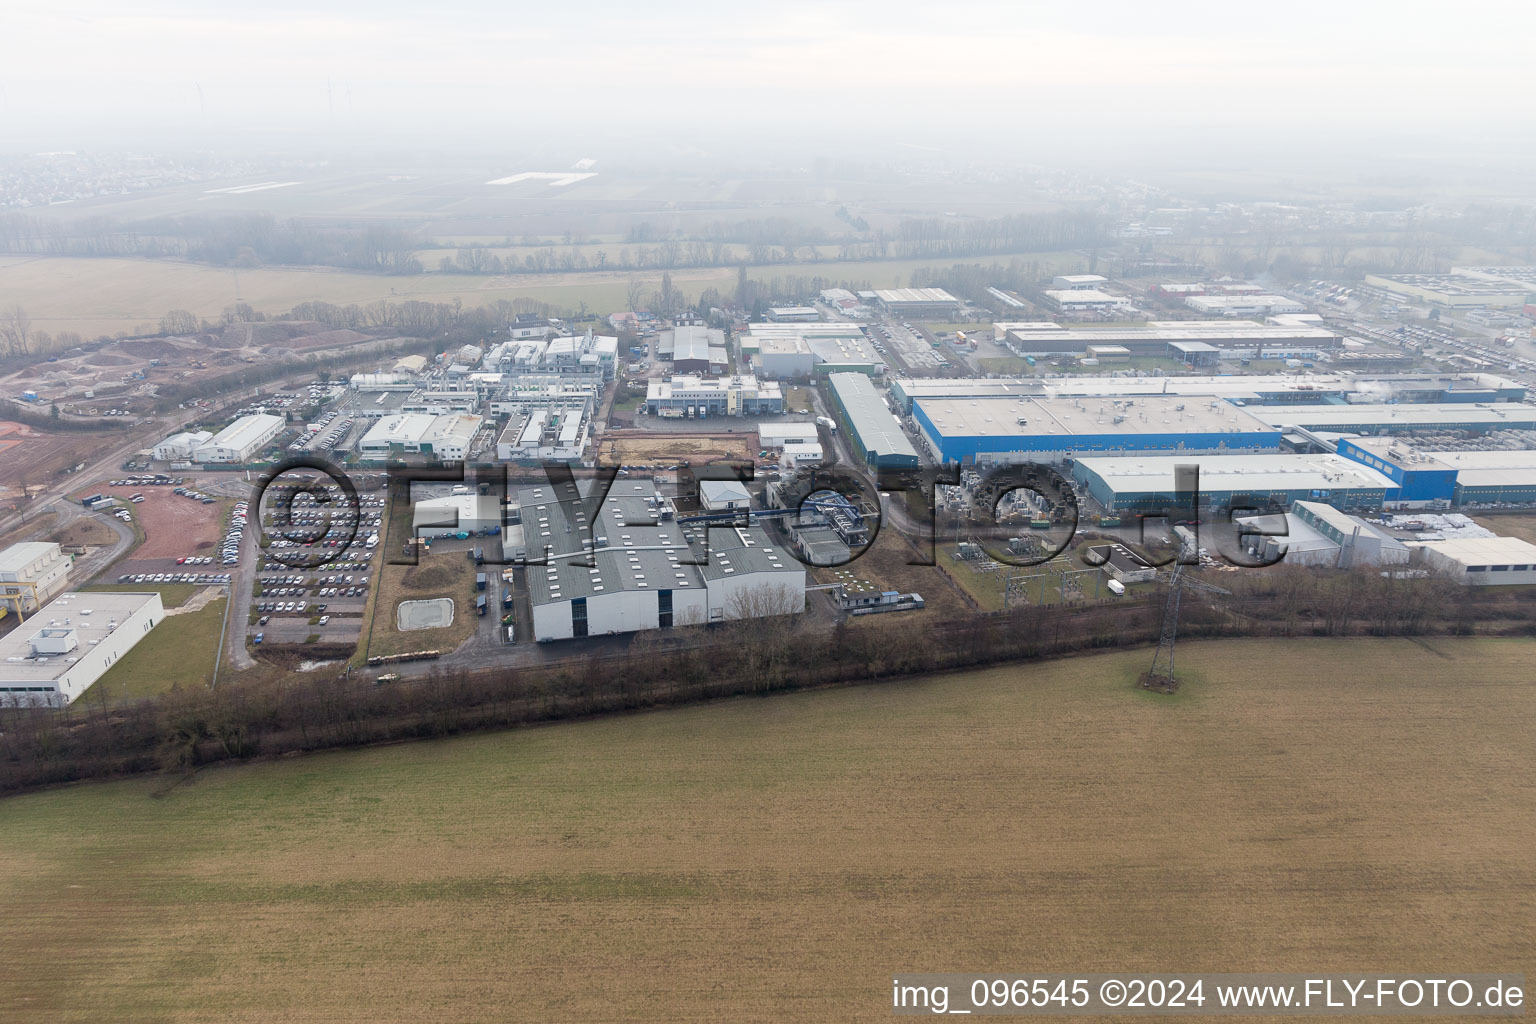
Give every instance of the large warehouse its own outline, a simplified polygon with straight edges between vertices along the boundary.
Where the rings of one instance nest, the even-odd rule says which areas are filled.
[[[1438,306],[1458,308],[1521,308],[1534,290],[1528,285],[1494,275],[1465,268],[1456,270],[1452,274],[1369,275],[1364,278],[1365,284],[1399,295]]]
[[[973,399],[918,399],[912,414],[937,461],[966,465],[1062,461],[1090,453],[1119,454],[1276,452],[1279,448],[1281,431],[1255,418],[1245,409],[1212,397],[1158,396],[1131,399],[997,398]]]
[[[532,556],[548,551],[548,565],[529,565],[527,572],[535,639],[544,641],[802,612],[805,606],[806,569],[757,526],[705,529],[700,525],[682,525],[672,518],[670,506],[650,481],[617,480],[590,525],[574,495],[559,501],[552,486],[523,487],[516,495],[523,537]],[[584,564],[590,544],[592,567]]]
[[[901,412],[910,413],[914,400],[921,398],[978,399],[988,397],[1086,398],[1091,397],[1135,398],[1160,395],[1211,396],[1246,405],[1286,405],[1313,406],[1326,403],[1468,404],[1522,402],[1527,391],[1519,382],[1487,374],[1377,374],[1311,373],[1291,375],[1177,375],[1126,377],[1095,375],[1048,377],[939,378],[893,378],[889,384]]]
[[[888,313],[898,316],[947,319],[959,314],[962,307],[961,301],[942,288],[875,289],[876,300]]]
[[[1092,457],[1079,460],[1072,471],[1075,482],[1106,510],[1165,507],[1173,495],[1176,466],[1194,464],[1199,466],[1201,502],[1211,508],[1252,507],[1290,507],[1295,501],[1320,501],[1342,509],[1379,509],[1393,482],[1382,473],[1335,454],[1248,454],[1139,458]]]
[[[866,464],[876,468],[916,468],[920,462],[918,454],[887,405],[881,393],[866,375],[845,372],[830,374],[828,378],[834,406],[847,430],[853,448]]]
[[[1196,321],[1152,321],[1141,327],[1117,327],[1074,329],[1048,322],[1025,322],[1006,331],[1002,343],[1019,355],[1077,355],[1091,345],[1119,345],[1128,348],[1134,356],[1166,356],[1171,342],[1205,342],[1232,356],[1251,356],[1261,351],[1270,358],[1289,357],[1335,350],[1342,346],[1342,337],[1329,329],[1308,323],[1292,322],[1261,324],[1246,320]]]
[[[261,451],[283,428],[284,420],[280,417],[267,414],[254,414],[238,418],[195,450],[193,454],[194,461],[209,463],[238,463],[247,461]]]
[[[1415,443],[1410,439],[1391,437],[1356,437],[1339,439],[1338,454],[1382,472],[1395,483],[1387,495],[1389,505],[1415,507],[1450,503],[1456,505],[1536,502],[1536,451],[1526,449],[1438,450],[1432,440]]]
[[[1506,402],[1493,404],[1475,403],[1372,404],[1260,406],[1249,410],[1256,417],[1274,426],[1347,434],[1395,434],[1435,430],[1461,430],[1477,433],[1493,430],[1536,429],[1536,407]]]
[[[0,639],[0,704],[66,704],[76,699],[137,644],[164,616],[160,593],[75,592],[63,594]]]

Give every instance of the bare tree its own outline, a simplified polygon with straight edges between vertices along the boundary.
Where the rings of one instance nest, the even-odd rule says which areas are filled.
[[[645,285],[641,279],[631,277],[628,281],[626,287],[626,295],[629,311],[637,311],[644,301]]]

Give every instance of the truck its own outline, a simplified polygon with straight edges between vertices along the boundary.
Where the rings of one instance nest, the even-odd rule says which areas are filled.
[[[1110,592],[1116,596],[1123,596],[1126,589],[1123,583],[1114,579],[1109,579],[1106,585]]]
[[[477,591],[485,591],[487,587],[487,577],[485,573],[481,572],[482,573],[477,573],[475,579]]]
[[[476,605],[477,615],[482,617],[486,614],[487,602],[484,595],[480,595],[476,600]]]

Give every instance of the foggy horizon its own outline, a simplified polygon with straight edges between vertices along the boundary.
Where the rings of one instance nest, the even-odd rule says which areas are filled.
[[[949,161],[1029,161],[1047,167],[1108,172],[1256,169],[1327,179],[1400,168],[1402,174],[1486,174],[1496,161],[1530,162],[1536,143],[1523,127],[1536,81],[1526,51],[1536,13],[1514,4],[1478,5],[1445,17],[1406,18],[1387,6],[1343,9],[1313,2],[1269,12],[1202,4],[1162,7],[1121,3],[1098,5],[1090,19],[1055,8],[993,9],[986,5],[866,5],[829,11],[802,5],[758,13],[677,2],[660,11],[506,10],[469,2],[435,7],[429,17],[404,4],[337,4],[320,13],[291,5],[226,13],[160,0],[129,13],[95,0],[56,8],[29,3],[11,17],[12,60],[0,75],[0,148],[9,151],[127,148],[394,160],[444,164],[572,153],[604,159],[628,152],[630,166],[719,165],[780,140],[812,157],[862,155],[872,163]]]

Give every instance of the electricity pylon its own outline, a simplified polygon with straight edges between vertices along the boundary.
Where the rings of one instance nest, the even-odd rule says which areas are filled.
[[[1175,650],[1181,592],[1186,587],[1205,592],[1230,596],[1231,591],[1183,575],[1184,565],[1176,563],[1172,571],[1159,575],[1170,586],[1161,624],[1159,644],[1150,670],[1142,683],[1144,687],[1171,694],[1178,686],[1175,674]]]

